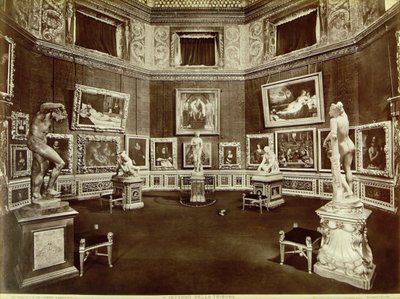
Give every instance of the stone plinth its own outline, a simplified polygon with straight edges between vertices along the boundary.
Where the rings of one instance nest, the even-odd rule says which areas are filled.
[[[59,280],[73,277],[78,275],[78,271],[74,265],[74,217],[78,215],[78,212],[71,208],[67,202],[59,202],[56,204],[43,207],[39,205],[33,204],[22,208],[14,212],[19,226],[19,245],[18,261],[14,271],[20,288],[51,283]]]
[[[145,206],[142,200],[142,187],[143,183],[142,178],[138,177],[112,176],[113,188],[113,194],[120,194],[123,198],[123,209],[128,210],[142,208]]]
[[[373,263],[373,258],[372,251],[368,243],[366,222],[372,211],[366,209],[358,202],[353,202],[346,205],[344,202],[336,203],[332,201],[315,211],[321,219],[319,230],[322,234],[321,246],[317,256],[317,262],[314,266],[314,270],[318,275],[350,284],[356,287],[368,290],[372,288],[375,272],[375,266]]]
[[[203,173],[193,173],[190,179],[191,185],[191,193],[190,202],[206,202],[205,193],[205,177]]]
[[[253,186],[253,193],[256,194],[265,196],[269,199],[268,204],[268,208],[273,208],[281,205],[285,202],[282,197],[282,189],[283,175],[279,173],[277,174],[270,174],[266,175],[262,173],[263,174],[253,176],[251,179]]]

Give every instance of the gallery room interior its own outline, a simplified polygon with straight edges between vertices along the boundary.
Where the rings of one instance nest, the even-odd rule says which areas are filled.
[[[0,294],[32,296],[125,295],[133,296],[219,295],[233,298],[240,295],[277,296],[348,294],[349,298],[362,294],[387,296],[400,293],[399,224],[398,216],[400,143],[400,0],[30,0],[22,1],[0,0],[1,79],[0,84],[0,220]]]

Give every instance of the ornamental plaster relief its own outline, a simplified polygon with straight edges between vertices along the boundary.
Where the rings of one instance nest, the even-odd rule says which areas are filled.
[[[169,35],[170,35],[169,31],[169,27],[165,26],[157,26],[156,28],[155,26],[154,37],[154,62],[157,67],[164,67],[164,68],[169,66]]]
[[[327,0],[327,8],[328,30],[328,41],[333,42],[340,41],[346,39],[350,36],[350,0]]]
[[[240,65],[240,35],[239,26],[228,26],[226,27],[225,28],[225,64],[226,68],[231,69],[238,69]]]
[[[263,49],[263,42],[264,38],[263,31],[263,24],[262,20],[258,20],[250,24],[249,35],[249,47],[250,65],[253,66],[260,65],[262,61]]]
[[[130,27],[130,34],[128,35],[129,39],[130,58],[131,62],[142,64],[146,63],[145,62],[145,38],[146,36],[145,31],[145,27],[144,23],[136,21],[137,20],[131,20]]]

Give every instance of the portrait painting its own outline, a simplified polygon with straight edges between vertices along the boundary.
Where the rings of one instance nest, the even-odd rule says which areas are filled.
[[[0,64],[0,95],[2,99],[9,101],[11,100],[14,94],[14,73],[15,69],[14,65],[15,61],[15,42],[10,37],[3,35],[0,31],[0,53],[1,57]]]
[[[123,93],[77,84],[76,83],[75,87],[71,129],[76,130],[102,131],[124,133],[128,114],[128,108],[130,96],[129,94]]]
[[[132,161],[134,165],[142,169],[149,169],[149,137],[145,136],[133,135],[125,135],[125,148],[126,152]]]
[[[273,151],[275,151],[274,142],[274,133],[263,133],[261,134],[250,134],[246,135],[246,151],[247,169],[257,169],[259,165],[262,161],[264,152],[264,147],[267,146]]]
[[[10,183],[8,190],[8,208],[10,211],[22,207],[31,203],[31,193],[30,182],[29,180],[25,181],[19,181]]]
[[[393,148],[391,136],[391,122],[387,121],[370,124],[362,125],[357,128],[358,153],[357,166],[357,171],[360,173],[379,176],[392,177],[392,152]]]
[[[323,98],[322,73],[315,73],[304,76],[288,79],[281,81],[262,85],[262,91],[263,107],[265,127],[279,127],[318,123],[324,122],[324,103]]]
[[[11,145],[12,159],[12,178],[15,178],[29,176],[31,173],[31,169],[32,157],[31,152],[26,145]]]
[[[63,134],[49,133],[47,136],[47,144],[57,152],[61,158],[65,163],[64,167],[61,170],[61,174],[72,174],[73,162],[73,141],[74,139],[72,134]],[[53,169],[55,165],[53,162],[50,162],[49,169]]]
[[[220,130],[220,89],[211,89],[195,88],[187,89],[181,88],[183,89],[176,89],[176,135],[190,135],[197,131],[202,135],[206,134],[213,135],[219,134]]]
[[[77,157],[78,163],[77,168],[79,173],[90,173],[113,172],[117,170],[117,155],[120,151],[120,137],[116,136],[78,135]]]
[[[29,134],[29,114],[24,113],[20,112],[12,111],[11,116],[11,138],[14,140],[27,140],[28,132]]]
[[[219,168],[222,169],[240,169],[241,167],[241,154],[240,143],[238,142],[221,142],[219,145]]]
[[[193,151],[193,147],[190,142],[184,142],[183,145],[183,167],[186,168],[194,168]],[[210,142],[204,142],[203,145],[201,156],[201,161],[204,169],[205,168],[210,168],[212,165],[212,143]]]
[[[319,170],[324,172],[327,171],[331,171],[331,162],[328,154],[328,149],[323,147],[323,143],[325,139],[328,135],[330,131],[330,129],[319,129],[318,132],[318,137],[319,157],[319,161],[318,166]],[[356,139],[355,132],[356,131],[354,127],[350,127],[352,128],[349,128],[349,137],[353,142],[355,144],[355,148],[357,148],[357,143]],[[351,169],[354,173],[356,170],[356,160],[357,158],[356,151],[354,151],[353,158],[351,165]]]
[[[316,151],[316,132],[315,128],[311,129],[305,128],[307,129],[296,129],[277,131],[275,137],[276,150],[279,166],[281,170],[296,170],[315,171],[317,170]]]
[[[166,170],[177,169],[177,138],[152,138],[151,141],[151,168],[154,170]]]

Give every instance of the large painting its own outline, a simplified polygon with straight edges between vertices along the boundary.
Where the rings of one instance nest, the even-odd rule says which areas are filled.
[[[250,134],[246,135],[246,152],[247,168],[252,169],[257,169],[259,165],[262,161],[265,146],[269,146],[273,151],[275,150],[274,143],[274,137],[273,133],[265,133],[261,134]]]
[[[12,169],[12,178],[15,178],[29,176],[31,173],[31,169],[32,157],[31,152],[27,147],[26,145],[11,145],[12,161],[12,165],[11,163]]]
[[[240,169],[241,167],[241,155],[240,142],[221,142],[219,145],[219,168],[222,169]]]
[[[117,170],[117,155],[120,151],[120,137],[116,136],[108,136],[86,135],[78,135],[77,154],[78,165],[77,166],[78,173],[90,173],[113,172]]]
[[[276,140],[276,150],[278,158],[279,166],[281,170],[298,170],[315,171],[317,170],[316,161],[316,132],[315,128],[310,129],[306,128],[307,129],[296,129],[277,131],[275,136]]]
[[[184,142],[183,145],[183,167],[186,168],[194,168],[193,153],[193,148],[190,142]],[[203,168],[210,168],[212,165],[212,143],[210,142],[204,142],[201,156],[201,160],[203,165]]]
[[[321,73],[315,73],[304,76],[289,79],[277,82],[262,85],[263,110],[264,114],[265,127],[280,127],[307,124],[320,123],[324,122],[324,105],[323,96],[322,77]]]
[[[141,169],[149,169],[149,137],[145,136],[133,135],[126,135],[125,140],[125,144],[126,152],[131,159],[135,166],[139,167]]]
[[[151,141],[151,166],[152,170],[168,170],[177,169],[177,138],[152,138]]]
[[[15,42],[11,38],[0,33],[0,53],[1,57],[0,64],[0,94],[1,98],[10,101],[14,94],[14,75],[15,67],[14,69],[15,53]]]
[[[319,153],[319,170],[323,172],[327,171],[331,171],[331,163],[329,158],[327,149],[323,147],[323,142],[328,135],[330,131],[330,129],[319,129],[318,132],[318,137],[319,143],[318,141]],[[355,144],[355,148],[357,148],[357,143],[355,133],[355,129],[356,128],[352,127],[349,130],[349,137],[353,142]],[[353,155],[353,160],[351,165],[351,169],[354,173],[356,170],[356,161],[357,159],[356,150]]]
[[[69,134],[61,134],[49,133],[47,136],[47,144],[55,150],[63,160],[65,163],[64,167],[61,170],[61,174],[72,174],[73,152],[73,135]],[[51,161],[48,169],[52,169],[55,167]]]
[[[12,111],[11,118],[12,121],[11,126],[11,135],[13,140],[26,140],[29,132],[29,114],[18,112]]]
[[[219,134],[220,130],[220,89],[184,88],[186,89],[176,89],[176,135],[192,135],[194,132],[199,131],[201,135],[208,134]]]
[[[131,95],[123,93],[77,84],[75,85],[74,100],[74,105],[71,128],[74,130],[86,130],[102,132],[103,131],[124,133],[128,114],[128,108],[130,96]]]
[[[392,177],[392,154],[393,146],[391,140],[391,122],[389,121],[375,123],[359,126],[357,129],[358,152],[357,167],[357,172],[364,174],[389,177]]]

